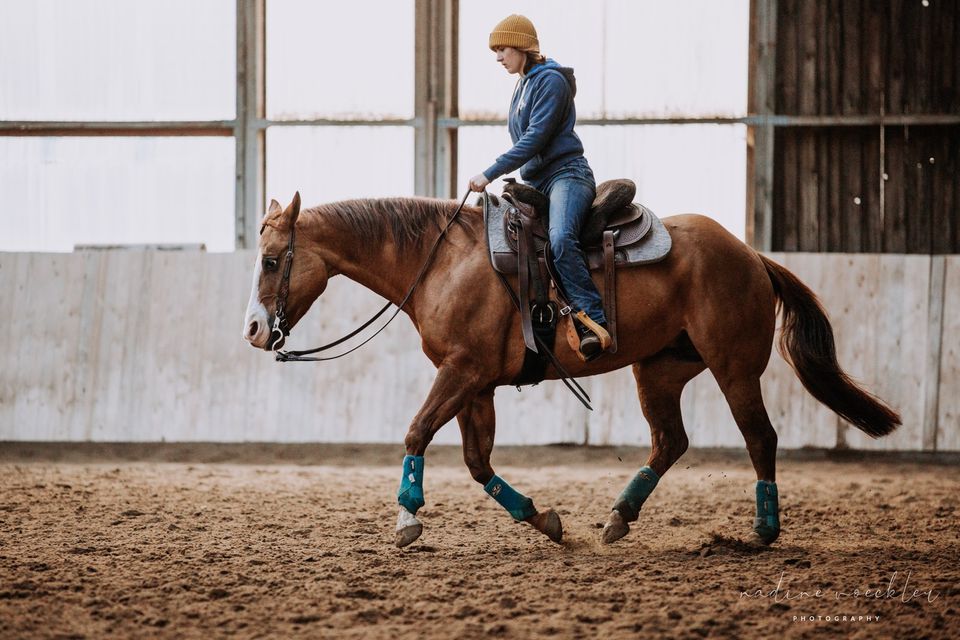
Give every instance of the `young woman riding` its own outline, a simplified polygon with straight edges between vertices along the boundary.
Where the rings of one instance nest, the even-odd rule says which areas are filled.
[[[480,192],[492,181],[519,168],[522,179],[549,197],[549,238],[555,266],[575,314],[582,309],[589,319],[578,325],[581,354],[588,359],[600,354],[609,338],[600,294],[591,278],[580,242],[580,232],[595,196],[596,185],[593,173],[584,155],[583,145],[574,130],[576,115],[574,101],[576,86],[573,70],[541,55],[537,33],[531,21],[522,15],[512,14],[495,26],[489,37],[489,46],[508,73],[520,75],[511,100],[508,119],[508,128],[514,146],[500,157],[487,169],[470,180],[470,189]]]

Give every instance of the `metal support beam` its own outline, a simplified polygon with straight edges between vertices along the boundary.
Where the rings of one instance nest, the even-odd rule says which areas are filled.
[[[956,125],[960,124],[960,115],[945,114],[889,115],[787,116],[767,114],[757,114],[740,117],[712,116],[696,117],[580,118],[577,125],[605,126],[716,124],[720,125],[741,124],[750,127],[796,128],[839,127],[882,127]],[[212,120],[208,121],[0,121],[0,137],[61,136],[233,136],[236,128],[236,120]],[[318,118],[272,120],[257,118],[249,123],[256,130],[264,130],[270,127],[303,126],[346,127],[354,126],[375,127],[391,127],[395,126],[425,128],[422,118],[384,118],[380,119]],[[438,129],[454,129],[475,126],[506,126],[506,119],[464,119],[456,117],[436,117],[435,124]],[[454,104],[450,111],[457,111]]]
[[[748,110],[753,117],[770,119],[762,123],[749,125],[747,156],[747,183],[746,241],[759,251],[770,251],[772,247],[774,152],[775,131],[772,117],[775,111],[777,0],[752,0],[750,10],[750,49]]]
[[[781,128],[786,127],[802,128],[831,127],[920,126],[945,125],[960,125],[960,115],[949,114],[911,115],[856,115],[796,116],[778,115],[770,114],[754,114],[741,117],[715,116],[689,117],[636,117],[614,118],[577,118],[577,125],[604,126],[717,124],[719,125],[740,124],[758,128],[765,127]],[[483,119],[437,118],[438,127],[496,126],[506,126],[506,119]]]
[[[438,125],[440,120],[456,118],[458,113],[458,42],[459,0],[416,0],[415,67],[415,190],[418,195],[454,198],[456,190],[457,129]]]
[[[417,119],[388,118],[378,119],[346,119],[324,118],[306,119],[264,120],[260,122],[261,128],[290,126],[299,127],[379,127],[408,126],[419,127],[422,123]]]
[[[237,38],[236,43],[236,119],[234,123],[234,133],[236,145],[235,229],[236,249],[242,249],[257,246],[257,225],[264,211],[265,153],[265,51],[265,0],[237,0],[236,7]]]
[[[2,121],[0,125],[0,137],[7,136],[13,137],[72,136],[92,137],[101,136],[193,136],[204,137],[233,135],[234,121],[42,121]]]

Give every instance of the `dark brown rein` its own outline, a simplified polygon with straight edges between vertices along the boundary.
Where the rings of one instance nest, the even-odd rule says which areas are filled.
[[[378,330],[358,345],[338,355],[323,357],[304,357],[328,350],[354,337],[368,327],[387,311],[392,303],[388,302],[371,318],[349,334],[320,347],[307,350],[291,351],[276,351],[276,361],[284,362],[303,361],[326,361],[340,358],[358,349],[374,338],[393,321],[409,300],[431,265],[439,245],[460,213],[470,193],[468,190],[454,213],[443,228],[432,246],[425,261],[411,286],[393,314]],[[273,338],[275,334],[280,333],[285,337],[290,334],[285,315],[286,298],[289,292],[289,280],[294,248],[294,230],[292,229],[284,266],[283,277],[278,294],[276,316],[271,335],[272,344],[276,344],[281,337]]]

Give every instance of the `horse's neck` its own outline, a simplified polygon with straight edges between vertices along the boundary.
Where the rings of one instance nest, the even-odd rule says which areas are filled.
[[[439,229],[431,227],[423,235],[419,245],[404,247],[402,253],[390,234],[376,247],[370,247],[370,240],[361,236],[356,230],[344,228],[331,229],[327,224],[321,234],[323,244],[331,253],[328,260],[334,270],[396,304],[401,302],[409,290],[426,260],[439,234]],[[443,252],[440,246],[438,253]]]
[[[396,248],[392,241],[383,243],[377,250],[343,251],[334,265],[337,272],[356,282],[396,304],[401,301],[415,276],[415,271],[407,264],[408,260],[406,256],[402,259],[397,254]],[[340,243],[339,247],[348,246]]]

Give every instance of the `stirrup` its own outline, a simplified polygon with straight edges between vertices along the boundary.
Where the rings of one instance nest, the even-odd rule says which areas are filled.
[[[608,352],[608,348],[612,342],[608,332],[602,326],[591,320],[581,311],[575,317],[576,332],[580,340],[577,348],[578,356],[585,362],[591,362]],[[604,336],[608,338],[604,345]],[[583,318],[590,322],[582,322]]]
[[[599,339],[600,343],[601,351],[605,351],[612,345],[612,339],[608,331],[588,316],[585,311],[581,310],[575,314],[576,319]]]

